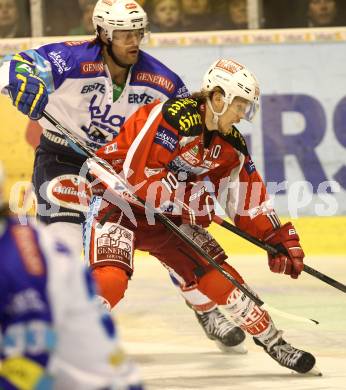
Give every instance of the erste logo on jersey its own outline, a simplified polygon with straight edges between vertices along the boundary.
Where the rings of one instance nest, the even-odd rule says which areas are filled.
[[[135,73],[134,77],[134,81],[137,82],[155,85],[163,89],[169,93],[173,93],[175,86],[173,82],[169,79],[159,74],[148,72],[146,72],[142,71],[144,72],[139,72]]]
[[[220,59],[215,66],[217,68],[223,69],[224,70],[232,74],[233,74],[245,68],[244,67],[244,66],[232,60],[230,60]]]
[[[137,93],[133,93],[128,95],[128,103],[131,104],[148,104],[154,101],[154,97],[147,94],[148,93],[135,94]]]
[[[101,92],[99,93],[104,94],[106,93],[106,89],[104,84],[97,82],[93,84],[88,84],[83,86],[81,92],[81,94],[85,94],[96,91]]]
[[[92,190],[89,182],[85,179],[79,176],[75,175],[63,175],[55,178],[48,184],[47,189],[47,196],[49,200],[53,203],[62,207],[69,208],[84,212],[89,210],[89,204],[92,194]]]

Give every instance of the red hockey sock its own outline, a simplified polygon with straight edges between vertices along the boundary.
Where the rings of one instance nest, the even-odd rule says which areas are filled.
[[[119,268],[112,266],[100,266],[92,269],[92,274],[97,284],[100,293],[110,304],[112,308],[122,299],[127,288],[128,282],[128,277],[125,271]]]
[[[198,285],[198,289],[219,305],[225,305],[232,291],[236,287],[229,281],[217,270],[213,269],[202,277],[199,281]],[[222,268],[227,272],[235,279],[240,283],[244,283],[243,279],[237,271],[227,263],[223,263]]]

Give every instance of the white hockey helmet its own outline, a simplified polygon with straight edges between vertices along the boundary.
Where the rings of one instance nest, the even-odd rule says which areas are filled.
[[[107,37],[112,42],[113,35],[113,31],[118,30],[135,30],[144,29],[144,33],[146,33],[148,29],[148,18],[146,13],[142,7],[134,0],[98,0],[95,6],[92,19],[93,19],[93,24],[96,31],[97,31],[99,26],[104,30]]]
[[[224,100],[225,104],[222,112],[216,113],[211,106],[210,99],[207,99],[208,104],[214,115],[214,121],[217,122],[219,117],[226,111],[229,104],[231,104],[235,97],[240,97],[249,101],[248,107],[245,113],[245,120],[252,121],[259,107],[259,96],[260,92],[258,82],[255,76],[247,69],[242,65],[230,59],[219,59],[213,63],[204,76],[202,88],[207,91],[211,91],[217,87],[219,87],[225,92]]]

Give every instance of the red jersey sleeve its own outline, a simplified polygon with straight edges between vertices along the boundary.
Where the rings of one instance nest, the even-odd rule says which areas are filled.
[[[280,226],[280,221],[274,209],[273,209],[263,181],[260,175],[257,171],[254,163],[249,155],[242,155],[240,159],[240,165],[232,170],[230,174],[230,183],[226,209],[228,214],[233,220],[236,226],[261,240],[267,233]]]

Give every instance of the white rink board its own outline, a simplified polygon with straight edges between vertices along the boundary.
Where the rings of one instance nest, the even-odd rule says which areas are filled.
[[[279,366],[248,338],[246,344],[249,351],[247,355],[223,355],[213,342],[207,339],[194,317],[193,313],[188,309],[170,282],[166,272],[155,259],[137,255],[135,275],[130,283],[126,296],[115,312],[125,347],[134,359],[138,362],[148,390],[183,390],[187,389],[232,390],[256,389],[277,390],[344,390],[346,381],[346,329],[345,295],[304,273],[296,282],[282,275],[274,275],[267,269],[265,256],[254,257],[238,256],[231,261],[266,303],[280,309],[296,314],[319,320],[320,326],[310,325],[273,317],[277,325],[285,331],[284,336],[289,342],[314,354],[323,373],[323,377],[304,377]],[[346,283],[345,257],[312,257],[307,260],[307,264],[341,281]]]
[[[275,206],[279,213],[295,217],[305,215],[332,216],[346,213],[346,205],[344,201],[346,194],[346,88],[346,28],[309,29],[221,31],[167,34],[152,34],[148,47],[143,48],[160,59],[181,75],[191,90],[199,90],[203,74],[214,60],[221,57],[233,58],[249,67],[258,77],[261,88],[261,110],[253,126],[239,126],[251,144],[251,153],[259,171],[267,182],[281,183],[288,188],[285,195],[276,195]],[[88,39],[92,37],[59,37],[4,39],[0,40],[0,56],[45,44],[59,41]],[[333,194],[326,194],[326,187],[318,188],[322,182],[333,187],[329,190]],[[275,188],[270,188],[270,193],[275,193]]]

